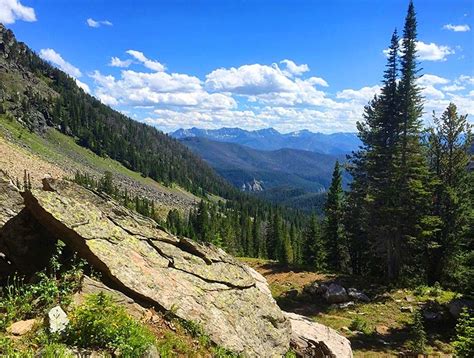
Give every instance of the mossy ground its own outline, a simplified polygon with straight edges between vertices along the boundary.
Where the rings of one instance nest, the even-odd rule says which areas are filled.
[[[337,330],[341,334],[347,337],[351,342],[355,357],[383,357],[398,356],[399,352],[409,352],[412,338],[410,331],[414,314],[410,312],[402,312],[402,307],[413,307],[413,311],[430,302],[447,303],[457,296],[456,292],[447,291],[437,288],[423,286],[411,289],[387,287],[380,283],[374,284],[360,277],[342,276],[308,271],[300,268],[284,266],[267,260],[242,258],[240,259],[264,275],[269,283],[273,296],[282,309],[304,315],[312,318],[316,321]],[[323,297],[310,297],[302,292],[303,286],[315,281],[322,282],[337,280],[346,287],[354,287],[363,291],[372,299],[369,303],[356,302],[355,306],[344,309],[328,304]],[[454,320],[437,324],[424,323],[428,336],[428,345],[426,353],[434,357],[452,356],[453,348],[450,343],[454,332]],[[292,290],[297,290],[298,294],[294,296],[286,294]]]

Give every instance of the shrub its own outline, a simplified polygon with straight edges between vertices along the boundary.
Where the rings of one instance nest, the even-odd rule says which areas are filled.
[[[464,358],[474,357],[474,314],[466,308],[464,308],[457,323],[456,328],[456,335],[453,344],[456,350],[457,356]]]
[[[85,348],[91,347],[108,349],[114,351],[119,351],[121,355],[128,357],[141,356],[149,346],[155,344],[155,339],[152,333],[145,327],[134,320],[127,314],[123,308],[113,302],[112,298],[100,292],[99,294],[89,295],[84,303],[73,311],[70,316],[70,323],[68,327],[66,342],[70,344]]]
[[[420,310],[417,310],[414,314],[413,319],[413,323],[411,328],[412,342],[411,347],[414,352],[419,353],[423,353],[426,348],[427,338],[423,322],[423,318]]]
[[[356,317],[351,323],[349,327],[352,331],[358,331],[363,332],[363,333],[368,335],[372,333],[372,330],[368,322],[364,320],[364,319],[360,317]]]
[[[74,257],[71,266],[64,270],[58,259],[64,245],[59,242],[55,253],[50,260],[49,267],[43,271],[36,274],[32,283],[25,283],[23,279],[17,276],[13,276],[6,286],[0,289],[0,330],[4,330],[12,321],[20,320],[33,317],[33,316],[44,313],[47,309],[56,304],[60,304],[67,306],[70,302],[72,293],[76,291],[79,285],[82,275],[83,262]]]

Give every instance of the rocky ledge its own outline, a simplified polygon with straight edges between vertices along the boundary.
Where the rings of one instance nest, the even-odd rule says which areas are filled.
[[[35,260],[33,253],[41,247],[44,252],[55,239],[61,239],[71,249],[102,273],[103,281],[110,286],[135,300],[171,313],[182,319],[199,323],[214,343],[245,356],[272,357],[285,355],[291,345],[303,356],[320,356],[321,352],[338,357],[352,357],[349,341],[333,332],[330,336],[315,335],[320,326],[302,318],[284,314],[272,298],[265,279],[254,270],[239,262],[218,248],[171,235],[158,226],[156,222],[123,207],[107,196],[89,190],[67,181],[43,179],[43,189],[23,193],[24,207],[18,207],[19,196],[6,180],[0,182],[0,193],[5,193],[8,186],[8,198],[14,198],[15,209],[4,216],[6,224],[0,230],[0,250],[4,252],[7,261],[17,271],[27,271],[24,261],[39,266],[44,262]],[[19,234],[28,238],[21,249],[11,244]],[[337,336],[345,350],[336,350],[330,342],[323,341]],[[304,339],[306,330],[310,335]]]

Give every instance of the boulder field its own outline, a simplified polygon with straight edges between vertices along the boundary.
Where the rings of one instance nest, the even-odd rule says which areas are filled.
[[[349,341],[332,330],[299,316],[283,312],[272,298],[266,280],[258,273],[216,247],[169,234],[154,221],[122,206],[106,195],[92,191],[65,180],[43,179],[43,188],[22,193],[4,176],[0,181],[0,241],[1,265],[0,275],[4,276],[14,271],[30,275],[32,270],[39,270],[54,247],[55,240],[59,239],[101,273],[105,284],[133,299],[166,312],[170,312],[179,318],[199,323],[214,343],[244,356],[255,357],[272,357],[283,356],[291,346],[301,356],[313,356],[330,355],[338,357],[353,357]]]

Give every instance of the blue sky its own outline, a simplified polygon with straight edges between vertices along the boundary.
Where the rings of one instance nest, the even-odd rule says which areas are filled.
[[[385,63],[383,51],[387,46],[394,28],[402,29],[408,1],[347,0],[343,1],[262,1],[198,1],[0,0],[0,20],[15,32],[19,40],[24,41],[43,57],[75,77],[84,88],[104,102],[138,120],[146,122],[166,131],[193,126],[212,128],[235,126],[250,129],[273,127],[283,132],[305,129],[324,132],[355,131],[355,122],[361,118],[363,106],[378,90]],[[474,117],[474,73],[473,0],[419,0],[415,3],[419,25],[419,54],[424,76],[419,83],[424,87],[426,120],[430,117],[432,110],[441,111],[453,100],[462,112]]]

